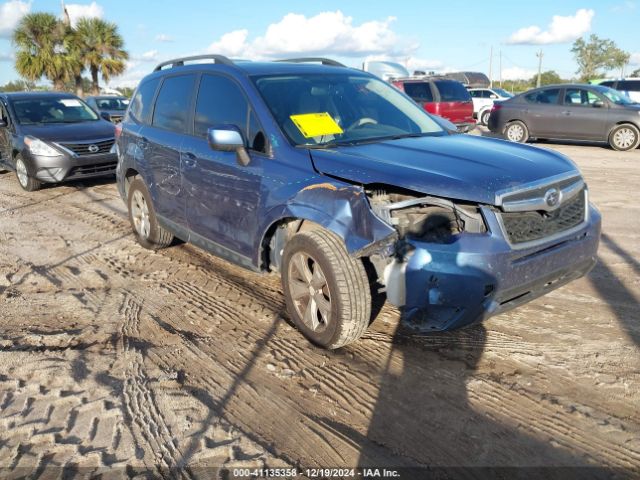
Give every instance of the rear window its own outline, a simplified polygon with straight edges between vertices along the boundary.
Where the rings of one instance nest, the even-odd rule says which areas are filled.
[[[192,74],[188,75],[174,76],[165,78],[157,98],[153,116],[153,126],[177,132],[184,132],[187,128],[187,120],[189,112],[191,96],[195,86],[196,75]]]
[[[619,81],[617,87],[618,90],[625,91],[629,91],[640,92],[640,80],[627,80],[623,81]]]
[[[146,81],[139,86],[130,106],[129,113],[133,119],[140,123],[149,124],[150,122],[150,116],[152,109],[152,104],[160,79],[160,77]]]
[[[409,96],[415,101],[424,102],[433,102],[433,96],[429,84],[425,82],[410,82],[403,85],[405,93]]]
[[[470,101],[471,97],[468,91],[461,83],[455,81],[439,80],[433,81],[439,92],[441,101],[446,102],[463,102]]]
[[[530,103],[543,104],[557,104],[560,91],[560,89],[547,89],[549,90],[536,91],[529,93],[524,96],[525,100]]]

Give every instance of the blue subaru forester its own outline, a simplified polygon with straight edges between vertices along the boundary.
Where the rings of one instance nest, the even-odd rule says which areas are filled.
[[[522,304],[587,273],[595,264],[600,232],[600,214],[588,201],[588,189],[575,164],[559,153],[493,139],[457,134],[441,118],[430,116],[404,94],[374,76],[325,59],[296,59],[279,62],[234,62],[223,56],[210,55],[165,61],[141,81],[118,132],[118,188],[128,207],[132,228],[140,244],[148,248],[166,247],[177,237],[242,266],[258,272],[280,272],[289,317],[310,341],[327,348],[338,348],[359,338],[372,320],[372,296],[384,291],[389,302],[401,308],[406,322],[422,330],[446,330],[468,325]]]

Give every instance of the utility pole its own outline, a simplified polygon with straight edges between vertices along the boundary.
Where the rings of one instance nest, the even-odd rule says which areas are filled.
[[[499,83],[501,89],[502,87],[502,55],[501,50],[500,48],[499,55]]]
[[[491,45],[490,51],[489,68],[489,72],[490,88],[494,87],[493,86],[492,67],[493,52],[493,48]]]
[[[542,60],[544,55],[542,49],[535,55],[538,57],[539,61],[538,65],[537,84],[536,86],[539,87],[541,86],[541,78],[542,64]]]

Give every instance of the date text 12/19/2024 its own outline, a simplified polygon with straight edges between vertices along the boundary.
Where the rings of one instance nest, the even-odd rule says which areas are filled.
[[[257,469],[239,468],[232,471],[234,479],[271,478],[294,478],[299,476],[309,478],[360,478],[364,479],[383,478],[399,478],[400,474],[397,470],[382,468],[309,468],[299,470],[295,468],[261,468]]]

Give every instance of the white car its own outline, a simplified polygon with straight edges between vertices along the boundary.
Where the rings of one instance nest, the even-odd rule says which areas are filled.
[[[479,123],[483,125],[487,125],[491,109],[495,100],[506,100],[514,96],[505,90],[500,88],[473,88],[468,90],[473,100],[474,112],[474,117],[477,118]]]

